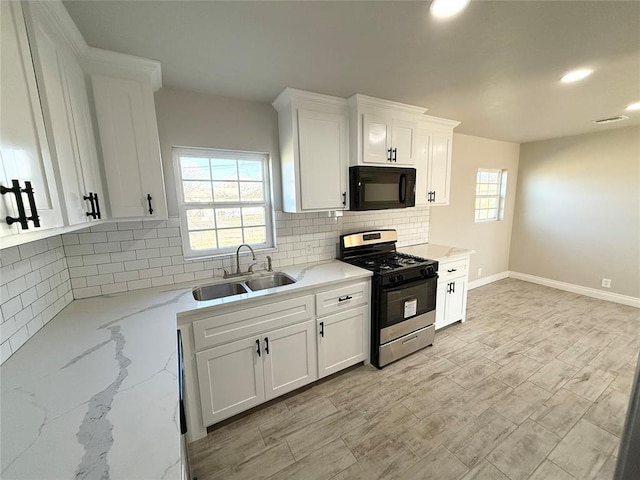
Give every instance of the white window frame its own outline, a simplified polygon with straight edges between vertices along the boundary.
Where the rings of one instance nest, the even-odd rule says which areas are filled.
[[[244,206],[264,206],[265,216],[266,242],[258,244],[250,243],[255,252],[274,250],[276,245],[275,226],[271,181],[272,177],[271,159],[269,154],[261,152],[238,151],[212,148],[178,147],[173,147],[173,161],[182,239],[183,253],[185,258],[190,260],[227,255],[235,252],[240,244],[228,247],[203,250],[193,250],[190,244],[187,217],[187,210],[193,208],[240,208]],[[261,160],[263,167],[263,188],[264,202],[259,202],[185,202],[183,187],[182,171],[180,163],[180,158],[189,156],[198,158],[211,157],[240,160]],[[215,227],[209,230],[217,230]]]
[[[474,205],[474,219],[475,223],[481,223],[501,221],[504,217],[507,177],[507,171],[500,169],[478,168],[476,175]],[[478,187],[479,183],[478,178],[481,173],[498,173],[497,194],[484,194],[478,193]],[[476,207],[477,200],[486,198],[496,199],[496,203],[495,214],[488,218],[478,218],[478,212],[486,209]],[[488,183],[493,185],[493,182]]]

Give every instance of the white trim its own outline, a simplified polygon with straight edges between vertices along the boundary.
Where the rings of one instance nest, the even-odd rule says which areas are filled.
[[[468,290],[470,290],[492,283],[509,277],[509,271],[504,271],[499,273],[480,278],[473,281],[469,282],[468,286]]]
[[[603,300],[609,301],[637,308],[640,308],[640,298],[603,291],[596,289],[579,285],[567,283],[546,278],[513,271],[509,271],[509,277],[542,285]]]
[[[162,84],[161,75],[161,65],[158,61],[135,56],[92,47],[89,47],[86,54],[83,58],[83,66],[86,73],[93,74],[98,74],[108,76],[113,76],[148,83],[152,88],[154,92],[161,88]]]
[[[397,102],[368,96],[356,93],[347,99],[350,106],[355,106],[360,107],[365,105],[370,106],[389,109],[397,111],[403,111],[409,113],[417,114],[421,115],[428,110],[426,108]]]

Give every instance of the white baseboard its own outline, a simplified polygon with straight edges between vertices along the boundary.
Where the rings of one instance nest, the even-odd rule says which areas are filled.
[[[640,298],[624,295],[608,292],[588,287],[558,281],[546,278],[513,271],[508,271],[508,277],[542,285],[553,288],[583,295],[630,306],[640,309]],[[470,284],[469,288],[472,288]]]
[[[502,272],[485,277],[477,279],[468,283],[468,290],[470,290],[504,279],[509,277],[509,271]]]

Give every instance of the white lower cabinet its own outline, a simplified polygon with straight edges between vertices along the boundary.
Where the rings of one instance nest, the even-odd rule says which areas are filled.
[[[248,338],[205,350],[196,354],[196,360],[202,409],[203,423],[208,425],[241,412],[265,401],[264,370],[261,357],[257,353],[257,349],[260,344],[260,338]]]
[[[436,330],[459,321],[465,322],[466,316],[467,292],[468,278],[468,271],[469,257],[463,259],[451,262],[440,262],[439,267],[439,279],[437,287],[436,310],[436,319],[435,326]]]
[[[327,290],[321,290],[314,295],[289,295],[277,301],[267,300],[243,308],[241,303],[222,308],[212,316],[194,321],[192,331],[195,350],[195,366],[202,418],[202,425],[206,427],[362,361],[367,361],[369,326],[369,282],[360,280]]]
[[[241,412],[313,381],[317,378],[317,369],[314,336],[314,321],[309,321],[269,332],[263,335],[236,341],[196,353],[196,359],[204,424],[208,425]]]
[[[322,378],[355,364],[365,359],[367,344],[366,339],[367,331],[366,326],[369,319],[367,305],[317,319],[318,345],[318,377]]]

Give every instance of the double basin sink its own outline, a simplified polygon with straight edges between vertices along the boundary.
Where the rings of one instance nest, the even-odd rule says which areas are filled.
[[[201,286],[193,289],[193,296],[196,301],[205,301],[242,294],[253,291],[257,291],[287,285],[292,284],[297,281],[285,273],[277,272],[270,275],[253,278],[249,278],[245,280]]]

